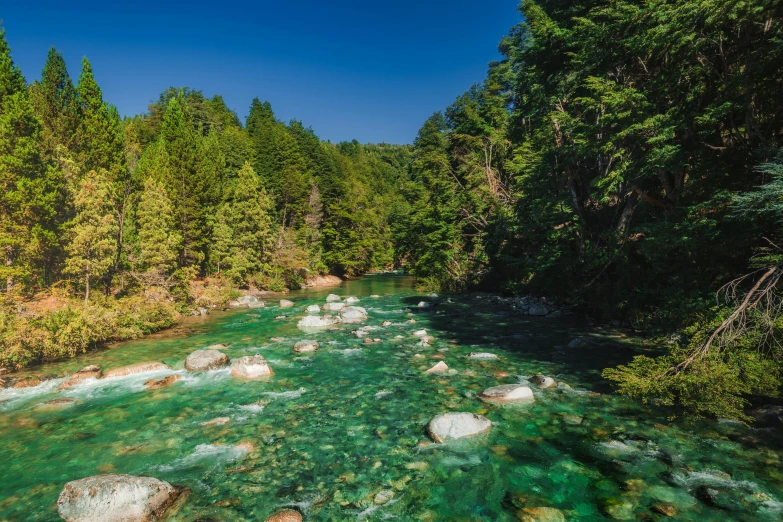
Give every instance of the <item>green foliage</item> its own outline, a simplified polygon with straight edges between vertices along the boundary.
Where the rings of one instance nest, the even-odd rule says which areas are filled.
[[[163,277],[170,275],[177,267],[177,259],[181,246],[181,238],[177,231],[173,229],[173,207],[161,183],[154,178],[150,177],[144,182],[144,186],[136,212],[136,225],[138,233],[138,258],[136,264],[138,270],[149,273],[153,273]]]
[[[113,264],[117,251],[118,226],[114,210],[114,203],[111,197],[111,187],[105,171],[89,171],[82,180],[74,202],[78,212],[72,224],[71,238],[67,246],[68,257],[66,258],[64,272],[83,279],[85,291],[85,301],[89,300],[91,282],[98,280],[106,275]]]

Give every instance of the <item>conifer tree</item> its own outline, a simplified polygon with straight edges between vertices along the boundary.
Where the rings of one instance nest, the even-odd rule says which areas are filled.
[[[0,110],[2,110],[3,104],[3,100],[8,96],[23,91],[26,87],[26,82],[19,68],[13,61],[5,35],[5,30],[0,27]]]
[[[91,285],[94,281],[99,280],[107,274],[114,262],[117,250],[118,227],[115,215],[114,204],[111,195],[111,185],[106,172],[89,171],[83,178],[75,202],[77,213],[73,223],[71,239],[66,249],[68,254],[65,264],[65,272],[83,278],[85,291],[85,303],[89,300]]]
[[[182,250],[179,262],[181,266],[198,266],[204,259],[206,218],[202,204],[204,186],[198,178],[197,155],[199,137],[194,128],[184,97],[181,93],[169,100],[161,128],[161,141],[168,157],[168,169],[162,181],[173,204],[178,231],[182,239]]]
[[[82,67],[77,87],[79,107],[81,114],[77,139],[78,155],[84,171],[103,169],[110,173],[116,181],[124,178],[124,157],[123,132],[119,116],[116,110],[105,103],[102,96],[102,92],[95,79],[90,62],[85,56],[82,61]]]
[[[70,152],[75,152],[77,135],[80,124],[80,115],[77,92],[69,76],[62,53],[51,47],[44,67],[41,80],[33,84],[30,89],[30,96],[36,113],[43,124],[43,150],[46,157],[51,157],[58,145],[65,146]]]
[[[150,177],[145,180],[136,214],[136,223],[139,250],[138,269],[145,272],[153,278],[160,278],[168,276],[176,269],[178,256],[181,246],[181,239],[177,231],[173,228],[174,216],[172,205],[161,183],[155,179]]]
[[[238,283],[245,283],[249,276],[260,271],[268,260],[273,241],[271,220],[269,215],[270,203],[265,193],[261,188],[258,178],[251,165],[247,162],[239,172],[237,181],[234,185],[228,199],[217,209],[216,221],[213,233],[213,245],[212,257],[220,272],[227,275]]]

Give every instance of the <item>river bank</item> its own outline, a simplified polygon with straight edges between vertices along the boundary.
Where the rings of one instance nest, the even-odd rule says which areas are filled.
[[[499,306],[488,295],[432,296],[416,292],[409,277],[370,276],[328,289],[296,291],[286,297],[295,305],[233,310],[194,320],[186,328],[171,330],[77,359],[44,365],[44,371],[66,377],[90,364],[101,367],[103,376],[62,390],[63,377],[34,388],[0,390],[0,433],[5,473],[0,479],[0,518],[11,520],[57,520],[57,499],[68,482],[106,473],[151,476],[190,492],[167,515],[169,520],[263,520],[282,510],[295,510],[307,520],[380,520],[391,517],[413,520],[540,520],[545,513],[560,520],[623,520],[667,517],[688,521],[763,520],[779,520],[783,491],[780,464],[783,453],[773,431],[720,421],[687,422],[671,420],[669,412],[613,395],[600,376],[602,368],[627,361],[636,351],[634,340],[615,330],[597,328],[576,317],[537,317]],[[195,350],[215,345],[233,362],[259,353],[275,375],[251,380],[232,376],[231,365],[208,371],[188,371],[184,363]],[[297,326],[311,307],[323,312],[329,294],[358,298],[368,317],[362,322],[304,331]],[[438,415],[461,412],[482,416],[492,423],[487,432],[461,441],[438,443],[425,428]],[[530,388],[535,400],[514,404],[488,403],[479,396],[499,385]],[[111,378],[128,365],[154,361],[167,366]],[[317,343],[316,351],[297,351],[304,340]],[[547,387],[536,375],[551,377],[558,386]],[[149,381],[167,381],[168,386],[152,387]],[[447,369],[424,373],[442,363]],[[587,342],[568,347],[577,338]]]

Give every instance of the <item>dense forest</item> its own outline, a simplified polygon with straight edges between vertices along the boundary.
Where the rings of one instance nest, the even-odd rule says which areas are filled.
[[[598,319],[621,321],[654,336],[679,331],[664,340],[669,353],[662,357],[637,357],[631,364],[604,372],[625,394],[686,407],[694,412],[739,417],[745,395],[775,395],[780,387],[783,319],[778,293],[783,261],[783,69],[783,7],[778,1],[690,0],[525,0],[519,5],[523,19],[499,44],[504,60],[491,64],[487,77],[425,123],[415,140],[407,198],[410,225],[397,234],[398,250],[426,287],[457,290],[476,286],[542,295],[583,307]]]
[[[503,59],[491,64],[486,78],[425,122],[411,147],[324,142],[301,123],[278,121],[269,103],[253,100],[245,123],[222,100],[188,88],[169,88],[141,115],[123,119],[103,98],[86,58],[75,86],[58,51],[51,50],[39,81],[28,85],[13,62],[4,37],[0,42],[0,252],[6,311],[0,323],[2,364],[16,365],[61,356],[101,339],[130,337],[171,322],[163,303],[177,303],[180,309],[225,297],[193,296],[192,280],[220,280],[216,288],[293,289],[312,274],[357,275],[379,267],[402,267],[416,275],[422,289],[442,291],[477,289],[547,296],[605,321],[616,321],[649,335],[666,353],[651,353],[604,373],[625,394],[702,414],[741,418],[748,395],[776,395],[780,389],[783,317],[779,293],[783,259],[783,6],[774,0],[522,0],[522,21],[499,42]],[[44,290],[86,300],[52,316],[17,314],[19,300]],[[121,299],[142,303],[129,318]]]
[[[269,104],[254,98],[244,125],[218,94],[208,99],[198,90],[174,87],[163,92],[145,114],[123,119],[103,97],[88,60],[83,59],[77,83],[72,83],[61,52],[50,50],[39,81],[28,85],[12,58],[3,32],[0,36],[0,217],[0,275],[5,311],[0,317],[0,365],[20,365],[74,354],[99,341],[130,338],[172,324],[174,315],[200,306],[223,305],[240,287],[277,291],[298,287],[314,274],[332,274],[349,277],[394,264],[394,252],[388,218],[398,204],[409,155],[408,146],[325,143],[299,121],[280,122]],[[49,312],[30,307],[39,291],[61,298]],[[84,307],[75,302],[75,296],[83,296]],[[200,288],[192,284],[195,280],[207,281]]]

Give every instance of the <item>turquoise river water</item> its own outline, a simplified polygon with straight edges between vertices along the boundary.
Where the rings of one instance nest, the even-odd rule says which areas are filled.
[[[620,333],[597,329],[573,318],[533,318],[503,307],[480,295],[427,296],[416,292],[409,277],[391,275],[371,275],[336,287],[290,293],[296,307],[283,310],[271,299],[265,308],[217,312],[174,330],[63,362],[38,367],[29,373],[60,376],[34,388],[0,390],[0,520],[23,521],[58,520],[56,500],[65,482],[101,473],[124,473],[154,476],[191,490],[170,521],[256,521],[286,507],[301,510],[306,520],[344,520],[507,521],[525,519],[525,508],[556,507],[566,520],[783,521],[783,450],[767,441],[767,433],[729,421],[682,422],[669,420],[669,414],[611,394],[600,374],[601,368],[629,360],[634,348]],[[351,333],[360,325],[347,325],[313,334],[296,329],[307,305],[322,304],[327,293],[358,297],[370,316],[365,324],[380,327],[368,336],[382,341],[368,345]],[[226,344],[229,357],[262,353],[276,373],[266,380],[242,381],[232,378],[228,369],[192,374],[182,368],[189,352],[217,343]],[[481,413],[494,422],[488,435],[455,444],[431,444],[423,429],[432,416],[451,411]],[[490,386],[521,382],[538,373],[554,376],[561,386],[543,391],[531,385],[537,400],[522,406],[489,406],[474,396]],[[61,392],[62,378],[90,363],[106,369],[142,361],[162,361],[173,370],[97,380]],[[150,392],[142,385],[147,379],[177,372],[182,379],[170,386]],[[294,354],[292,344],[301,339],[316,339],[321,349],[309,354]],[[567,348],[568,340],[587,334],[598,342],[590,348]],[[40,405],[57,397],[77,400],[67,409],[45,409]],[[436,339],[430,346],[420,346],[412,333],[423,328]],[[468,359],[469,352],[494,352],[502,357],[485,361]],[[440,375],[422,373],[441,359],[451,371]],[[424,299],[437,304],[429,309],[415,306]],[[204,423],[221,416],[229,419],[221,425]],[[373,501],[381,490],[384,504]]]

